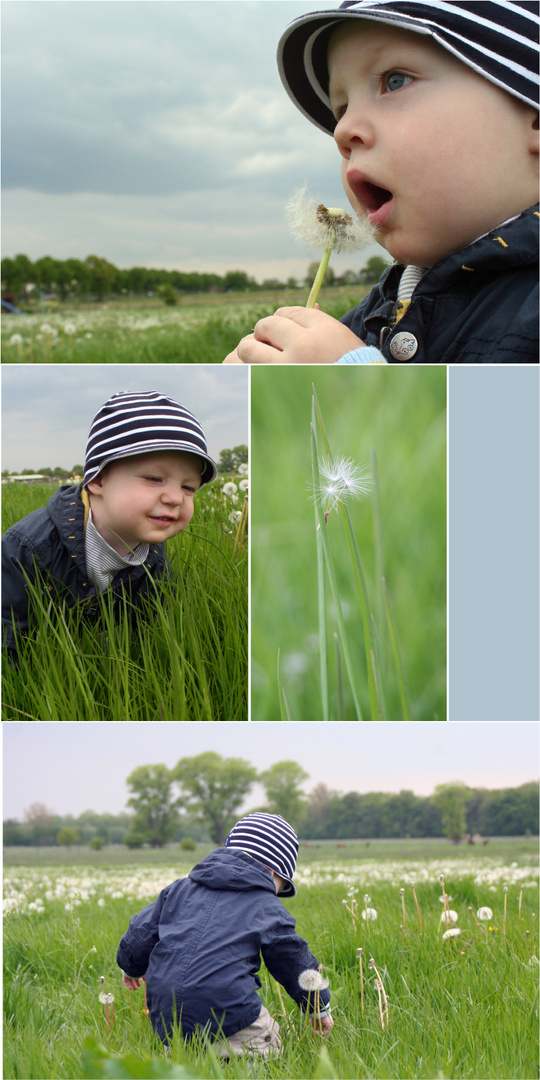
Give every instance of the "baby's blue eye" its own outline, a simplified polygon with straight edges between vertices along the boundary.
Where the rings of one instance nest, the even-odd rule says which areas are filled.
[[[398,90],[411,81],[411,76],[398,72],[391,72],[386,79],[386,89],[391,92]]]

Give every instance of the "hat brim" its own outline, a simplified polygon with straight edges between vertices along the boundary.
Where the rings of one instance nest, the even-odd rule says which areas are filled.
[[[113,454],[100,463],[99,469],[95,470],[92,474],[85,478],[83,482],[86,485],[97,478],[107,465],[117,461],[136,456],[141,456],[162,451],[189,453],[200,459],[203,463],[203,468],[201,474],[201,487],[211,483],[215,480],[218,474],[218,467],[212,458],[190,443],[168,441],[157,442],[149,448],[147,444],[140,448],[132,448],[123,453]]]

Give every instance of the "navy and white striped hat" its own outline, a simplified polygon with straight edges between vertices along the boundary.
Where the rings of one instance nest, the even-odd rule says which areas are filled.
[[[278,874],[286,883],[280,896],[296,896],[296,889],[292,881],[296,865],[299,844],[297,835],[293,829],[281,816],[258,812],[245,816],[234,826],[225,842],[225,846],[243,850]]]
[[[437,43],[486,79],[527,103],[538,109],[538,67],[540,19],[537,0],[427,0],[420,2],[413,0],[383,0],[379,2],[347,0],[339,8],[319,10],[297,18],[289,26],[280,39],[277,57],[280,75],[289,96],[304,115],[325,132],[333,134],[336,123],[328,97],[327,51],[330,37],[340,23],[359,18],[384,23],[431,37]]]
[[[181,451],[196,454],[202,461],[201,486],[214,480],[217,475],[217,466],[208,454],[205,436],[199,421],[182,405],[155,390],[140,392],[123,391],[113,395],[100,409],[92,422],[86,448],[83,485],[87,484],[97,476],[108,463],[131,456],[161,451]]]

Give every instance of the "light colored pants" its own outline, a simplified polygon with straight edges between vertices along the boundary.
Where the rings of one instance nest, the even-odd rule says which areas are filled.
[[[267,1058],[272,1054],[279,1054],[281,1047],[281,1041],[279,1033],[279,1025],[273,1019],[266,1008],[262,1006],[258,1019],[252,1024],[239,1031],[226,1039],[221,1039],[212,1044],[219,1057],[226,1058],[233,1056],[256,1055]]]

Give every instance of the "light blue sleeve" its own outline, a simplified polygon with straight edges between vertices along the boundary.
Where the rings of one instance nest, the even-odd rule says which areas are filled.
[[[375,347],[369,346],[365,346],[347,353],[336,362],[338,364],[388,364],[380,351]]]

